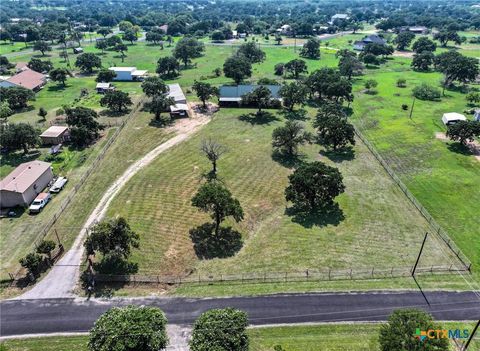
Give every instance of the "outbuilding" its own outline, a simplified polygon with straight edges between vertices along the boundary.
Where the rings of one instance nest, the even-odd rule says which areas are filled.
[[[467,120],[465,116],[459,113],[453,112],[449,113],[444,113],[442,117],[442,122],[447,126],[451,125],[459,121],[465,121]]]
[[[242,101],[242,96],[243,96],[251,92],[261,85],[233,85],[231,86],[225,85],[220,87],[219,92],[219,104],[223,106],[240,105]],[[282,101],[279,92],[281,85],[263,85],[269,89],[274,100]]]
[[[40,137],[44,145],[54,145],[61,144],[65,142],[70,140],[70,132],[68,127],[64,126],[51,126],[40,135]]]
[[[116,78],[115,76],[114,80],[119,81],[140,81],[144,79],[147,75],[148,70],[139,70],[135,67],[110,67],[109,70],[114,71],[116,74]]]
[[[173,99],[174,100],[176,104],[186,104],[187,102],[186,98],[183,92],[183,91],[178,83],[173,83],[175,84],[169,84],[168,86],[169,90],[168,97]]]
[[[27,207],[43,189],[45,189],[53,179],[53,174],[51,164],[46,162],[36,160],[24,163],[21,164],[2,180],[0,182],[0,208],[6,208],[20,206]]]
[[[99,82],[101,83],[97,83],[96,88],[97,93],[103,94],[107,92],[115,89],[115,88],[111,83]]]

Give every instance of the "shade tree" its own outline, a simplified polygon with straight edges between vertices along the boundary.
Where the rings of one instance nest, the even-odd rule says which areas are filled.
[[[308,92],[308,88],[303,82],[293,82],[284,84],[279,90],[279,94],[282,98],[283,104],[289,111],[293,111],[295,105],[299,105],[303,106],[307,100]]]
[[[307,40],[307,41],[303,46],[300,52],[300,56],[310,59],[319,59],[320,57],[320,41],[315,38],[311,38]]]
[[[252,68],[251,64],[244,56],[238,55],[234,55],[228,58],[227,58],[223,66],[223,71],[225,76],[229,78],[233,79],[236,84],[239,84],[247,78],[251,77],[252,73]]]
[[[196,39],[192,37],[184,37],[178,41],[173,51],[173,56],[179,60],[183,62],[185,67],[190,63],[192,59],[196,58],[201,57],[205,49],[204,44]]]
[[[192,88],[196,93],[197,97],[202,101],[203,107],[204,108],[206,108],[206,101],[214,97],[219,95],[219,91],[217,87],[215,87],[208,83],[202,82],[195,80],[194,84],[193,84]]]
[[[39,133],[31,124],[20,122],[22,123],[16,123],[0,124],[0,143],[1,147],[9,152],[17,150],[23,150],[24,154],[28,153],[30,149],[40,145]]]
[[[100,105],[105,106],[112,111],[120,113],[128,108],[129,105],[130,107],[133,103],[128,93],[118,90],[111,90],[106,92],[100,100]]]
[[[274,129],[272,135],[272,146],[281,153],[289,156],[293,156],[297,154],[298,148],[299,146],[311,141],[312,137],[310,133],[306,131],[304,126],[300,122],[296,121],[292,121],[288,120],[283,127],[281,126]]]
[[[284,65],[284,71],[290,74],[296,79],[297,79],[301,76],[300,75],[308,72],[307,70],[307,66],[305,61],[300,59],[295,59],[288,62]]]
[[[102,67],[102,63],[100,57],[93,53],[84,53],[79,55],[76,59],[75,66],[80,67],[81,71],[89,73],[93,72],[94,67],[95,68],[100,68]]]
[[[171,56],[167,56],[165,57],[161,57],[157,62],[157,66],[156,71],[161,77],[166,78],[172,78],[177,77],[179,73],[180,65],[178,61],[175,57]]]

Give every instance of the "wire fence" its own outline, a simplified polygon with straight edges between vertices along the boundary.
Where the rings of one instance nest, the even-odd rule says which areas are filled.
[[[356,126],[355,129],[355,133],[367,147],[369,150],[375,157],[389,175],[399,187],[405,195],[428,222],[432,228],[434,234],[439,236],[446,245],[458,259],[469,273],[473,267],[471,262],[456,245],[445,230],[440,226],[424,207],[408,189],[371,143],[366,138]]]
[[[67,197],[64,199],[59,208],[52,216],[48,222],[44,226],[38,230],[38,234],[31,246],[36,248],[47,235],[55,224],[60,216],[72,201],[78,191],[83,185],[88,178],[94,171],[100,162],[102,161],[110,147],[115,141],[127,123],[143,105],[143,99],[139,99],[136,103],[128,115],[118,124],[118,128],[105,144],[95,159],[76,184],[70,191]],[[13,275],[16,279],[22,270],[20,267]],[[10,272],[8,276],[13,276]]]
[[[398,267],[384,268],[373,267],[369,268],[333,269],[313,270],[309,269],[302,271],[266,272],[261,272],[234,274],[193,274],[186,276],[168,276],[136,274],[120,275],[94,274],[94,278],[97,283],[127,283],[175,285],[188,284],[205,284],[228,283],[237,284],[260,283],[298,282],[319,281],[350,280],[382,279],[408,277],[412,275],[411,267]],[[469,271],[465,268],[457,268],[452,265],[450,266],[435,266],[421,267],[417,268],[415,274],[420,275],[448,274]]]

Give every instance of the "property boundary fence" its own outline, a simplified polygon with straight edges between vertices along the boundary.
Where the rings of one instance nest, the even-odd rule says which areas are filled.
[[[237,284],[256,283],[295,282],[349,280],[385,279],[392,278],[411,277],[411,267],[402,267],[380,268],[373,267],[371,268],[333,269],[296,271],[274,272],[266,272],[235,274],[230,274],[226,275],[220,274],[213,275],[201,274],[192,274],[188,276],[168,276],[135,274],[131,275],[116,275],[94,274],[94,278],[97,283],[127,283],[176,285],[187,284],[204,284],[227,283]],[[416,275],[420,274],[423,275],[446,274],[469,271],[465,268],[457,268],[452,266],[433,266],[417,268]]]
[[[355,133],[367,147],[369,150],[375,157],[389,175],[399,187],[405,195],[428,222],[434,231],[434,234],[439,236],[444,241],[447,246],[455,255],[465,268],[467,271],[471,272],[472,266],[471,262],[456,245],[445,230],[441,227],[423,206],[408,189],[383,158],[376,149],[366,138],[356,126],[355,129]]]
[[[126,124],[139,109],[143,104],[143,99],[139,99],[135,104],[131,111],[121,123],[119,123],[118,128],[105,144],[90,166],[81,177],[77,184],[70,191],[67,197],[63,201],[58,210],[54,213],[52,217],[43,227],[39,232],[40,233],[33,242],[33,247],[37,247],[40,243],[47,235],[55,224],[60,216],[66,208],[69,205],[80,188],[94,171],[109,149],[112,144],[114,143]],[[15,272],[14,277],[17,277],[21,270],[20,268]]]

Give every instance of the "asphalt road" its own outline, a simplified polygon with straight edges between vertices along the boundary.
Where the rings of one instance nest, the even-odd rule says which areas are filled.
[[[480,320],[480,300],[474,292],[426,292],[429,306],[420,292],[399,292],[383,293],[367,292],[365,293],[334,293],[274,295],[251,297],[213,298],[203,299],[179,298],[161,298],[94,300],[88,301],[77,299],[8,300],[0,303],[0,335],[4,336],[66,332],[81,332],[88,331],[99,316],[113,306],[123,306],[128,304],[157,306],[167,313],[169,324],[182,325],[189,325],[204,311],[213,308],[235,307],[247,312],[252,325],[317,322],[337,322],[380,321],[385,320],[393,309],[412,307],[424,309],[440,320]]]

